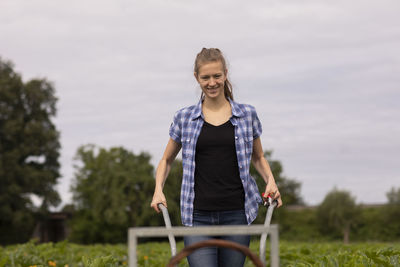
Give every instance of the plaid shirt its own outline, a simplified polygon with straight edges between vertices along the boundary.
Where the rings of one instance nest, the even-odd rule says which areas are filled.
[[[202,100],[196,105],[184,108],[176,112],[172,123],[169,130],[169,135],[173,140],[182,145],[183,177],[182,182],[180,203],[182,224],[186,226],[193,226],[193,220],[194,184],[195,162],[195,153],[197,140],[204,122],[204,117],[202,113]],[[245,194],[245,211],[248,225],[257,217],[258,209],[258,204],[263,203],[254,178],[249,173],[253,148],[253,140],[259,137],[263,131],[254,106],[237,103],[229,99],[232,111],[232,116],[230,120],[235,129],[235,142],[240,178],[242,182]]]

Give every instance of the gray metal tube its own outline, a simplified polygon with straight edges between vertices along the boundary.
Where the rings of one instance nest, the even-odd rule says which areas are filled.
[[[162,212],[165,224],[167,229],[171,229],[171,223],[167,208],[161,203],[160,204],[159,202],[158,207]],[[171,255],[174,256],[176,255],[176,242],[173,234],[168,234],[168,237],[171,249]]]
[[[270,259],[271,267],[275,267],[274,266],[278,267],[280,263],[279,262],[279,236],[278,225],[276,225],[275,231],[271,231],[270,234],[271,248],[270,255]]]
[[[269,233],[264,233],[261,235],[260,242],[260,258],[264,265],[266,265],[266,241],[268,234]],[[265,227],[269,228],[271,221],[272,216],[274,208],[277,206],[277,202],[275,201],[271,201],[268,203],[268,207],[264,224]]]
[[[129,267],[137,267],[137,257],[136,253],[137,245],[137,237],[134,233],[134,231],[128,231],[128,257]]]

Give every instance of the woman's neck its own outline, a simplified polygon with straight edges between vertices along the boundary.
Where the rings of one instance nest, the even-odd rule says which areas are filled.
[[[209,110],[219,110],[228,104],[229,104],[229,102],[225,97],[223,94],[222,97],[219,97],[215,99],[211,99],[206,97],[205,98],[203,102],[203,107],[207,108]]]

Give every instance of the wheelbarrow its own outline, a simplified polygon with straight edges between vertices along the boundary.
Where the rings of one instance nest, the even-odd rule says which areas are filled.
[[[262,233],[260,240],[260,259],[247,247],[234,242],[230,241],[215,239],[211,239],[199,242],[186,247],[177,254],[176,251],[176,243],[174,235],[169,233],[168,237],[170,245],[172,258],[167,266],[170,267],[176,266],[181,260],[189,255],[197,249],[204,247],[208,247],[212,246],[223,247],[233,249],[241,252],[247,256],[257,267],[261,267],[265,266],[266,262],[265,258],[266,248],[266,242],[268,233]],[[272,198],[269,194],[266,200],[263,205],[268,207],[264,223],[264,227],[269,227],[274,209],[277,205],[277,201],[272,199]],[[163,204],[159,203],[158,206],[162,212],[166,228],[169,229],[172,227],[167,208]]]

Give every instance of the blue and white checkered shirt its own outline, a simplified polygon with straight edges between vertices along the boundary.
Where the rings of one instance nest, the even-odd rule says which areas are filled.
[[[202,100],[196,105],[184,108],[175,113],[173,121],[169,130],[169,135],[173,140],[182,145],[183,177],[182,182],[180,203],[182,224],[186,226],[193,226],[193,218],[194,186],[195,160],[195,153],[197,140],[204,122],[204,117],[202,113]],[[239,171],[245,194],[245,211],[248,225],[257,217],[258,209],[258,205],[263,202],[254,179],[249,173],[253,148],[253,140],[259,137],[263,131],[254,106],[237,103],[229,99],[231,105],[232,115],[230,120],[235,129],[235,142]]]

